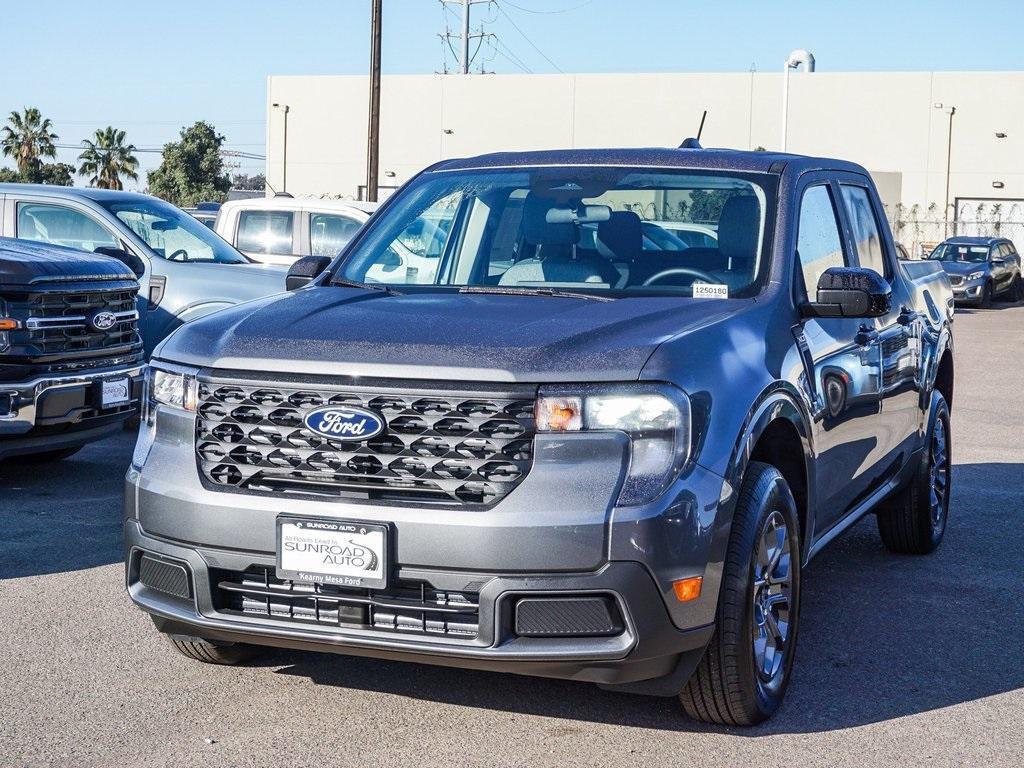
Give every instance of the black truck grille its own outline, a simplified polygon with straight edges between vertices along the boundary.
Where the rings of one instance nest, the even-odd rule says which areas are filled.
[[[371,390],[353,388],[200,381],[196,445],[199,468],[206,481],[225,490],[483,506],[501,500],[524,478],[532,462],[534,434],[534,394],[519,397],[386,388]],[[363,407],[381,415],[387,426],[382,434],[364,441],[348,441],[324,437],[306,428],[302,420],[308,411],[330,405]]]
[[[137,286],[119,280],[114,286],[86,289],[64,286],[57,289],[8,294],[1,297],[7,316],[19,321],[21,328],[10,332],[8,356],[41,361],[56,358],[91,358],[133,354],[141,350],[136,303]],[[91,321],[101,313],[111,313],[111,324],[98,327]]]
[[[214,607],[221,613],[260,617],[285,622],[343,628],[385,631],[463,639],[475,639],[478,633],[479,619],[478,593],[439,591],[423,582],[401,581],[387,590],[345,589],[330,585],[310,584],[278,579],[270,568],[254,567],[244,572],[213,570],[211,574]]]

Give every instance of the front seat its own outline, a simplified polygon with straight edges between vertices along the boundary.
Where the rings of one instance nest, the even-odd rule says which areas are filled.
[[[619,275],[614,287],[620,288],[628,284],[630,276],[643,251],[643,236],[642,221],[637,213],[630,211],[613,211],[607,221],[600,222],[597,226],[595,244],[599,255],[612,263]]]
[[[546,221],[547,212],[555,205],[553,200],[531,195],[526,198],[523,205],[522,228],[524,240],[535,247],[533,256],[517,261],[500,278],[499,285],[508,285],[550,283],[603,283],[608,282],[590,259],[575,258],[575,246],[578,234],[574,223],[550,223]]]
[[[733,281],[739,284],[748,282],[753,276],[760,235],[761,216],[759,199],[752,195],[736,195],[728,199],[723,207],[718,226],[718,249],[723,260],[731,273],[742,280]]]

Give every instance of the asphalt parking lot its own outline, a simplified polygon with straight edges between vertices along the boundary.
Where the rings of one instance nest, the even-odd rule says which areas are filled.
[[[235,669],[199,665],[175,654],[125,596],[120,558],[120,489],[134,439],[128,433],[86,449],[73,460],[45,467],[6,464],[0,468],[0,757],[1,765],[292,766],[402,765],[559,766],[592,765],[1021,765],[1024,760],[1024,449],[1021,438],[1024,383],[1024,305],[997,305],[994,310],[958,313],[956,398],[953,410],[955,481],[950,527],[940,552],[929,558],[896,557],[884,552],[872,519],[865,520],[816,559],[807,572],[798,663],[786,704],[770,723],[753,731],[714,728],[687,721],[674,701],[606,693],[588,685],[309,653],[278,651],[257,665]]]

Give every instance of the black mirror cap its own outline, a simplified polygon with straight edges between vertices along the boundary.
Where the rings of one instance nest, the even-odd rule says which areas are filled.
[[[833,267],[826,270],[821,276],[818,283],[816,301],[804,305],[805,314],[822,317],[840,317],[871,318],[887,315],[891,310],[891,286],[883,277],[873,270],[864,268],[840,267]]]
[[[327,269],[333,259],[325,256],[306,256],[297,260],[291,265],[286,278],[286,290],[290,291],[306,286]]]
[[[141,258],[123,249],[105,246],[101,246],[94,249],[95,253],[108,256],[116,259],[126,265],[134,274],[137,278],[141,278],[145,272],[145,264]]]

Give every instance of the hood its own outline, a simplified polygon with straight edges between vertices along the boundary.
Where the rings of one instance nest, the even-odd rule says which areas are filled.
[[[979,270],[987,272],[989,267],[987,262],[946,261],[945,261],[941,261],[940,263],[944,271],[949,274],[962,275],[966,275]]]
[[[118,280],[135,281],[135,277],[122,262],[110,257],[79,250],[29,241],[9,238],[0,238],[0,286],[5,288],[36,286],[47,283],[71,281]]]
[[[655,348],[670,337],[725,318],[750,303],[746,300],[702,300],[648,297],[602,301],[565,297],[431,293],[395,295],[355,288],[310,288],[282,296],[269,297],[228,309],[182,326],[154,355],[178,363],[237,370],[370,377],[518,382],[635,381]]]

